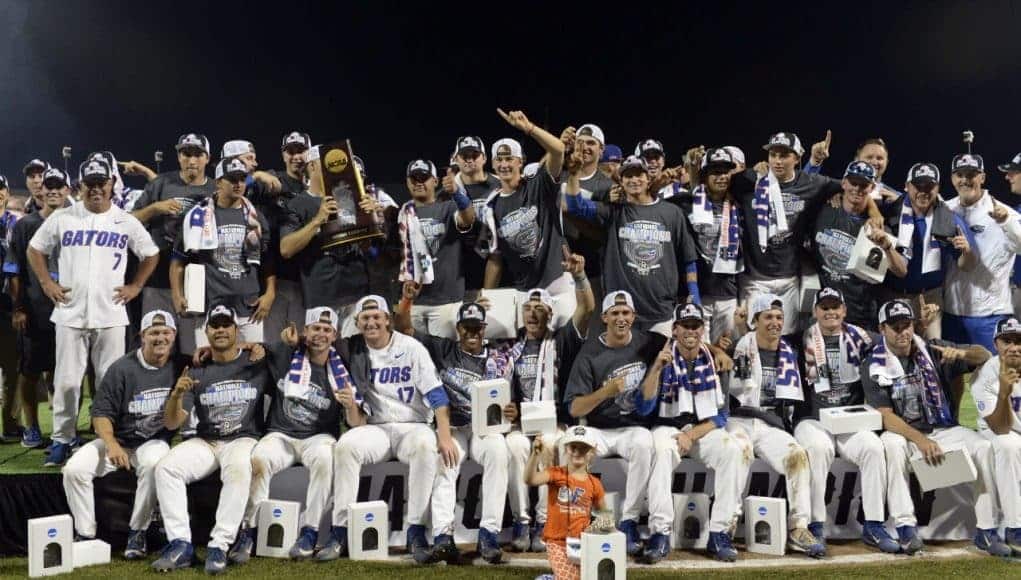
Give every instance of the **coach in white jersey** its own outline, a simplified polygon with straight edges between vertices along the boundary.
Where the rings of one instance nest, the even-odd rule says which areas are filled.
[[[82,170],[83,203],[54,212],[43,224],[32,238],[28,252],[28,260],[45,293],[56,305],[50,320],[56,325],[56,370],[54,374],[53,423],[53,447],[45,465],[62,465],[69,455],[71,444],[76,438],[75,428],[78,411],[81,381],[91,357],[96,382],[100,384],[107,369],[125,350],[125,327],[129,323],[125,304],[136,297],[156,266],[159,252],[150,235],[135,217],[111,203],[114,180],[110,166],[104,160],[92,159]],[[132,283],[124,284],[128,249],[141,260]],[[58,281],[51,279],[46,257],[59,246]]]
[[[368,424],[347,431],[339,440],[334,451],[334,503],[330,541],[316,554],[319,561],[336,560],[347,550],[348,504],[356,502],[361,466],[395,459],[408,464],[408,469],[407,542],[417,562],[429,562],[431,555],[425,533],[425,523],[438,466],[436,452],[440,453],[447,469],[459,464],[458,452],[451,435],[448,397],[426,348],[413,338],[391,330],[389,306],[384,298],[369,294],[354,304],[353,315],[359,333],[340,343],[340,350],[353,380],[363,394]],[[430,426],[435,414],[437,428],[435,432]]]
[[[1021,555],[1021,471],[1021,322],[1013,315],[1000,321],[996,327],[995,344],[998,354],[986,362],[976,374],[971,386],[971,392],[978,410],[978,426],[980,435],[992,442],[997,486],[1005,531],[1005,542],[1012,550],[1014,556]]]

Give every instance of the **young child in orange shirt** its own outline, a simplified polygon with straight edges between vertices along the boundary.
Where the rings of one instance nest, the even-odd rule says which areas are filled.
[[[585,426],[573,426],[565,433],[564,446],[566,457],[565,466],[556,466],[538,470],[538,464],[543,448],[542,437],[534,437],[532,449],[525,471],[526,484],[533,486],[548,484],[548,514],[543,536],[547,548],[548,558],[557,580],[578,580],[580,576],[580,565],[571,561],[567,556],[566,538],[580,538],[583,531],[589,526],[593,509],[604,510],[604,489],[599,479],[590,474],[589,469],[595,454],[595,444],[587,434]]]

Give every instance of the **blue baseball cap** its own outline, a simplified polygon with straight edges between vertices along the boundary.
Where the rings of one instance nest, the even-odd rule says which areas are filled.
[[[875,168],[871,165],[862,161],[852,161],[847,167],[844,174],[844,178],[858,178],[870,182],[870,183],[875,182],[876,178]]]
[[[600,159],[598,163],[621,162],[623,158],[622,150],[618,145],[610,144],[605,147]]]

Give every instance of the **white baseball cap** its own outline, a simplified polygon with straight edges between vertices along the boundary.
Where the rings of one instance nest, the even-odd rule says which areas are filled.
[[[742,150],[735,146],[730,145],[722,147],[730,153],[732,158],[734,162],[741,165],[745,165],[745,156]]]
[[[354,307],[353,312],[356,317],[360,313],[366,310],[379,309],[388,315],[391,313],[386,299],[378,295],[368,295],[358,300]]]
[[[575,135],[582,136],[590,136],[596,139],[601,145],[605,145],[605,140],[603,131],[599,126],[590,123],[582,125],[577,131]]]
[[[221,158],[234,157],[255,151],[254,145],[250,142],[245,140],[231,140],[224,143],[221,150]]]
[[[315,307],[306,310],[305,319],[305,327],[317,323],[323,323],[330,324],[335,330],[339,330],[339,318],[336,312],[332,309],[328,307]]]
[[[755,296],[750,302],[748,319],[747,324],[750,329],[755,329],[755,325],[754,321],[758,314],[765,311],[773,309],[778,309],[783,310],[783,301],[778,295],[770,293],[763,293]]]
[[[604,297],[602,307],[602,313],[606,313],[610,309],[616,305],[623,304],[627,306],[634,312],[635,308],[633,298],[629,292],[621,290],[608,292]]]
[[[165,326],[176,331],[177,330],[175,318],[169,312],[162,310],[153,310],[144,315],[142,319],[140,328],[142,333],[154,326]]]
[[[576,425],[568,428],[560,442],[565,447],[572,443],[581,443],[593,448],[597,447],[590,433],[590,431],[586,426]]]
[[[510,138],[504,138],[495,142],[492,146],[492,156],[494,159],[499,155],[523,158],[522,147],[518,141]]]

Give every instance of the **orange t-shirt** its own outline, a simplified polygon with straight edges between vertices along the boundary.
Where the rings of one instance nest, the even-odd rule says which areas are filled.
[[[544,541],[564,544],[567,537],[579,537],[589,524],[593,508],[601,503],[605,492],[599,479],[590,475],[581,479],[569,477],[566,467],[547,467],[548,480],[548,513],[543,535]]]

